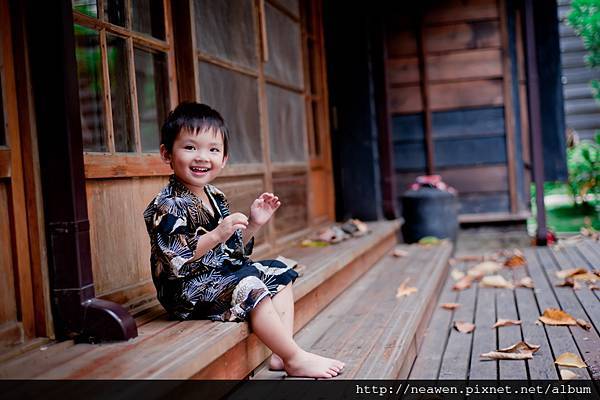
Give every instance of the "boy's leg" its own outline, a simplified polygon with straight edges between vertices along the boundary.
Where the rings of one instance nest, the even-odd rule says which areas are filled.
[[[294,337],[293,336],[294,312],[294,300],[293,296],[292,283],[289,283],[284,289],[272,297],[272,302],[290,338]],[[273,370],[284,370],[284,365],[282,359],[277,354],[273,353],[269,363],[269,368]]]
[[[337,375],[343,368],[344,364],[339,361],[319,356],[315,354],[309,353],[301,349],[290,336],[289,332],[282,322],[270,298],[266,297],[250,312],[250,323],[253,331],[263,343],[282,358],[285,366],[285,370],[292,376],[298,376],[318,378],[329,378]]]

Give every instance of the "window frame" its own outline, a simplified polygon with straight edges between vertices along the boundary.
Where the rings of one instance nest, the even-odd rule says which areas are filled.
[[[162,161],[158,152],[142,152],[141,143],[141,138],[134,59],[134,48],[153,53],[159,52],[165,54],[167,62],[167,74],[169,98],[169,106],[176,104],[178,100],[176,81],[175,58],[170,0],[163,0],[165,32],[165,41],[109,22],[104,20],[105,0],[98,0],[97,5],[98,13],[97,17],[92,17],[73,9],[73,23],[93,30],[98,32],[100,42],[104,123],[104,133],[107,144],[107,152],[84,151],[85,178],[106,178],[152,176],[162,176],[171,174],[170,167]],[[127,55],[127,70],[130,92],[129,100],[131,105],[133,136],[135,148],[135,152],[115,152],[115,143],[111,103],[110,86],[107,51],[107,33],[125,40]],[[125,17],[127,21],[126,25],[131,27],[131,0],[125,0]]]

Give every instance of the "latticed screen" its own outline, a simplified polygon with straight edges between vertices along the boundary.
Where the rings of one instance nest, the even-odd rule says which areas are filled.
[[[160,125],[169,109],[168,56],[170,45],[166,40],[165,17],[162,0],[135,0],[129,8],[125,0],[104,0],[101,7],[96,1],[77,1],[73,2],[75,26],[76,52],[78,70],[80,105],[84,150],[90,152],[128,153],[157,152],[159,147]]]

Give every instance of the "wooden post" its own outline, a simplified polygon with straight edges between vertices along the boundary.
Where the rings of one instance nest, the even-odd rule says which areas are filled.
[[[424,130],[426,154],[426,166],[427,174],[431,175],[435,173],[435,161],[434,156],[435,152],[432,131],[432,116],[428,93],[429,89],[429,80],[427,68],[427,52],[425,47],[424,32],[424,17],[421,15],[417,32],[417,44],[419,56],[420,88],[421,92],[424,123]]]
[[[62,339],[70,337],[73,332],[81,337],[96,340],[124,340],[137,336],[137,328],[134,320],[120,305],[95,298],[90,251],[90,241],[84,171],[83,151],[72,10],[70,1],[41,2],[30,0],[26,5],[32,86],[35,99],[36,119],[40,157],[40,166],[45,215],[48,257],[52,280],[51,285],[57,336]]]
[[[544,199],[544,168],[540,101],[540,95],[536,49],[535,28],[534,24],[535,22],[533,0],[526,0],[524,10],[527,65],[528,92],[531,140],[532,145],[531,147],[533,163],[533,173],[536,190],[537,228],[536,240],[537,244],[542,246],[547,244],[547,232]]]

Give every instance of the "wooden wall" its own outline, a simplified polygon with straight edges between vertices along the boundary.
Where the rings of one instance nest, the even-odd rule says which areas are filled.
[[[430,164],[435,172],[460,192],[461,214],[514,213],[519,211],[515,193],[518,189],[514,183],[514,119],[513,115],[511,61],[508,57],[507,23],[504,14],[504,3],[499,0],[454,0],[436,3],[425,9],[400,9],[389,15],[386,25],[388,106],[392,123],[397,192],[400,196],[417,175],[426,174],[428,156],[426,139],[429,135],[432,145]]]

